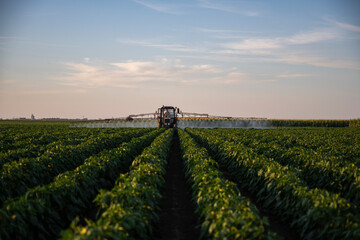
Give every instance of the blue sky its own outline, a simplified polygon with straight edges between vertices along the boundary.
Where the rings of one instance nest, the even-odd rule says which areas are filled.
[[[160,105],[172,105],[180,107],[183,111],[242,117],[292,118],[319,118],[342,119],[360,117],[360,19],[360,2],[343,0],[293,1],[278,0],[270,1],[217,1],[213,0],[181,1],[133,0],[114,1],[67,0],[2,0],[0,4],[0,118],[27,117],[33,114],[37,117],[104,118],[125,116],[136,113],[154,112]]]

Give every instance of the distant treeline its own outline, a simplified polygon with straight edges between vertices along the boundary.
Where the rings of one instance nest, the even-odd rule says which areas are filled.
[[[267,121],[270,121],[273,126],[280,127],[360,127],[360,119],[342,120],[293,120],[271,119]]]

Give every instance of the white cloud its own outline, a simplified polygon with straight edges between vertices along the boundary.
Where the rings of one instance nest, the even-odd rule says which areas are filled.
[[[114,63],[110,63],[113,65],[121,69],[125,72],[131,73],[146,74],[150,73],[156,66],[154,63],[150,62],[139,62],[127,61],[129,62]]]
[[[203,8],[211,9],[221,11],[223,11],[236,14],[240,14],[246,16],[252,17],[256,16],[260,16],[260,13],[257,11],[243,10],[239,10],[237,9],[241,7],[240,6],[236,6],[232,5],[233,6],[226,5],[224,1],[216,1],[204,0],[200,0],[199,2],[199,6]]]
[[[218,39],[249,39],[248,35],[254,35],[265,34],[267,33],[263,31],[250,31],[226,29],[218,29],[200,28],[195,28],[195,30],[196,30],[203,33],[207,33],[212,35],[211,37]],[[266,34],[270,34],[270,32],[269,32]]]
[[[278,78],[288,78],[286,79],[291,78],[299,78],[313,76],[310,74],[282,74],[275,76]]]
[[[155,41],[147,40],[139,40],[121,39],[116,40],[120,43],[127,44],[142,46],[147,47],[151,47],[160,48],[168,51],[185,52],[205,52],[205,49],[203,48],[199,48],[189,47],[182,44],[174,44],[160,43]]]
[[[201,53],[224,54],[240,54],[263,55],[267,55],[271,54],[270,50],[285,48],[294,45],[302,45],[326,41],[338,38],[339,37],[336,32],[331,29],[324,29],[299,33],[288,37],[260,38],[245,38],[245,31],[243,36],[239,36],[235,37],[235,35],[230,36],[226,36],[226,34],[240,33],[242,31],[199,28],[199,31],[212,34],[218,34],[217,38],[223,36],[224,39],[231,38],[243,38],[243,40],[230,42],[221,43],[207,44],[200,47],[196,46],[192,46],[190,47],[183,44],[173,43],[171,44],[158,42],[153,40],[142,40],[120,39],[116,40],[120,43],[136,45],[141,46],[159,48],[169,51],[192,53]],[[251,33],[255,35],[255,32]]]
[[[201,28],[197,28],[199,31],[207,33],[234,33],[243,32],[241,31],[234,30],[220,29],[215,29]]]
[[[335,21],[333,21],[335,24],[336,25],[343,29],[350,30],[348,31],[360,32],[360,26],[354,25],[349,24]]]
[[[301,34],[296,34],[287,38],[281,39],[280,38],[280,42],[282,42],[285,44],[306,44],[318,42],[322,42],[327,40],[336,39],[338,36],[336,32],[330,29],[324,29],[322,30],[309,32],[299,33]]]
[[[132,0],[132,1],[147,7],[153,10],[160,12],[171,14],[179,14],[181,13],[174,9],[177,8],[173,5],[165,4],[162,2],[161,3],[152,1],[148,1]]]
[[[216,82],[222,84],[233,84],[242,82],[247,81],[250,79],[248,75],[248,74],[240,72],[231,72],[225,75],[226,76],[219,77],[215,79]]]
[[[284,48],[290,45],[298,45],[307,44],[326,41],[329,40],[336,39],[338,36],[334,30],[328,29],[322,29],[322,30],[306,32],[301,33],[297,34],[287,37],[265,38],[251,38],[245,39],[241,41],[236,42],[232,42],[221,44],[221,46],[228,49],[239,50],[256,50],[271,49]]]
[[[273,52],[271,50],[267,49],[250,49],[252,48],[246,49],[245,48],[241,50],[228,49],[224,50],[217,50],[209,51],[209,53],[220,55],[227,55],[231,57],[231,55],[249,55],[253,56],[262,55],[272,55]],[[224,58],[215,57],[209,58],[211,57],[207,58],[210,60],[214,60],[218,59],[220,60],[222,59],[224,61]],[[230,61],[230,62],[235,60],[232,58],[225,60],[226,62]]]
[[[193,80],[202,80],[210,79],[216,76],[223,73],[223,71],[211,65],[186,65],[182,64],[177,61],[172,61],[163,58],[158,61],[149,62],[137,61],[116,62],[112,63],[98,64],[96,66],[93,64],[71,63],[64,63],[68,68],[67,74],[59,79],[61,84],[86,88],[105,87],[134,88],[139,87],[148,82],[154,83],[161,82],[174,82],[179,84],[193,82]]]
[[[64,63],[67,65],[71,67],[76,71],[83,72],[81,73],[87,74],[91,74],[98,71],[98,68],[94,66],[86,65],[88,64],[78,63]]]
[[[222,44],[222,46],[229,49],[240,50],[251,50],[268,49],[279,48],[282,46],[278,43],[280,42],[276,39],[247,39],[240,42],[235,42]]]
[[[349,69],[360,70],[360,62],[358,61],[339,60],[335,60],[319,57],[310,56],[296,55],[283,55],[273,59],[273,61],[277,61],[292,64],[300,64],[317,66],[331,68],[336,68]]]
[[[290,64],[305,65],[309,65],[321,67],[349,69],[360,70],[360,62],[357,60],[352,60],[330,59],[323,55],[316,56],[315,52],[311,55],[305,53],[305,52],[294,51],[290,46],[297,45],[303,45],[341,39],[345,36],[341,35],[342,34],[334,29],[322,29],[315,31],[311,31],[295,34],[288,37],[266,38],[250,38],[235,42],[231,42],[219,44],[220,47],[225,48],[219,50],[211,51],[213,54],[234,56],[239,55],[247,55],[253,57],[247,61],[258,62],[280,62]],[[258,55],[262,55],[261,59]]]

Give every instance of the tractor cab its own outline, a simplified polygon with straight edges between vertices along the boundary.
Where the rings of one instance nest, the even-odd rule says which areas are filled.
[[[179,109],[176,107],[168,106],[164,106],[158,109],[158,111],[157,116],[158,114],[158,128],[176,128],[177,126],[177,113],[179,113]]]

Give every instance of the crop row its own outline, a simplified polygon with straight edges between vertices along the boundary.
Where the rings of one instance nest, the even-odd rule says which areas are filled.
[[[348,161],[354,163],[356,163],[360,156],[360,129],[354,128],[281,128],[279,129],[265,129],[249,130],[241,129],[218,129],[217,131],[228,133],[233,133],[237,135],[243,136],[247,139],[244,143],[256,141],[271,143],[275,143],[287,148],[299,147],[314,150],[318,153],[339,158],[342,161]]]
[[[270,119],[271,124],[276,127],[348,127],[350,123],[350,120],[297,120],[277,119]]]
[[[201,216],[202,228],[202,237],[206,237],[206,239],[275,239],[277,236],[269,231],[269,225],[266,219],[261,219],[258,210],[254,207],[249,200],[241,196],[237,188],[235,183],[225,180],[218,168],[218,163],[209,157],[206,149],[200,148],[190,136],[185,132],[179,129],[179,136],[183,159],[185,163],[186,173],[187,177],[192,184],[192,190],[193,198],[197,206],[197,213]]]
[[[3,151],[0,151],[0,166],[7,162],[25,157],[35,157],[40,155],[49,148],[58,143],[63,144],[72,144],[79,143],[87,138],[98,134],[105,135],[116,133],[119,130],[109,129],[94,129],[92,130],[84,128],[83,129],[77,128],[78,129],[70,128],[53,128],[49,129],[45,127],[39,127],[32,129],[28,129],[24,133],[21,125],[19,125],[17,131],[10,135],[6,135],[4,132],[0,132],[0,137],[2,136],[5,138],[0,140],[0,147]],[[3,141],[8,142],[6,145]]]
[[[354,127],[359,128],[360,126],[360,119],[354,119],[350,120],[349,126],[352,127]]]
[[[84,211],[87,206],[91,206],[91,202],[96,195],[99,189],[111,186],[120,173],[127,170],[135,156],[139,154],[142,150],[152,142],[154,138],[160,134],[161,130],[155,130],[140,137],[134,138],[129,142],[120,144],[117,148],[110,150],[105,150],[95,156],[86,159],[85,162],[74,170],[63,173],[56,177],[53,182],[47,185],[29,190],[26,194],[18,199],[10,199],[6,201],[0,211],[0,224],[2,228],[0,239],[46,239],[53,238],[58,235],[61,229],[65,228],[74,217]]]
[[[275,137],[279,140],[288,139],[294,144],[290,146],[286,143],[279,142],[279,144],[289,147],[303,147],[312,149],[327,155],[336,157],[340,159],[354,163],[360,158],[360,129],[354,128],[313,128],[309,129],[297,128],[291,129],[278,129],[266,132],[261,130],[260,140],[270,139]]]
[[[13,125],[6,127],[8,125],[0,124],[0,152],[5,152],[9,150],[14,150],[25,147],[28,145],[44,145],[70,136],[71,138],[79,135],[85,136],[91,132],[85,128],[80,130],[68,128],[67,126],[55,126],[41,125],[29,126],[22,124]]]
[[[0,170],[4,164],[9,162],[16,161],[22,158],[32,158],[39,157],[45,152],[57,146],[62,145],[75,145],[79,144],[87,140],[88,136],[84,136],[82,137],[78,135],[76,137],[66,136],[66,138],[61,138],[63,139],[56,138],[56,141],[52,138],[48,138],[47,141],[49,142],[42,144],[38,144],[30,143],[26,142],[24,143],[25,147],[9,150],[6,152],[0,152]]]
[[[0,202],[4,201],[8,198],[19,196],[25,193],[27,189],[40,185],[48,184],[55,176],[61,173],[75,168],[84,162],[85,159],[105,149],[110,149],[117,146],[119,143],[128,141],[132,138],[142,135],[150,129],[138,129],[136,130],[122,130],[115,134],[93,135],[84,142],[76,146],[68,145],[57,145],[49,149],[38,158],[23,158],[18,161],[6,163],[0,171]]]
[[[169,152],[173,134],[173,130],[168,130],[155,139],[153,143],[141,153],[143,154],[136,157],[132,164],[130,172],[121,175],[117,180],[114,188],[109,191],[103,191],[96,197],[96,201],[100,208],[101,213],[99,218],[96,222],[88,221],[86,226],[80,226],[74,222],[69,230],[62,232],[63,239],[151,239],[153,232],[153,224],[157,219],[157,212],[159,212],[158,202],[161,197],[160,191],[164,181],[165,167],[167,162],[166,160]]]
[[[337,194],[333,194],[327,191],[319,189],[309,189],[290,168],[281,165],[272,159],[256,153],[249,148],[237,143],[225,141],[224,139],[205,132],[200,130],[188,130],[194,137],[211,151],[221,163],[225,165],[230,173],[238,179],[240,185],[257,196],[257,200],[262,203],[264,207],[272,211],[285,220],[291,222],[303,239],[360,239],[360,217],[356,214],[357,210],[357,206],[352,205]]]
[[[217,135],[220,136],[225,140],[237,143],[241,143],[246,142],[247,146],[257,153],[265,155],[266,157],[273,158],[282,165],[294,167],[300,177],[305,180],[308,186],[312,188],[323,188],[333,192],[337,192],[358,206],[360,203],[360,169],[356,167],[354,163],[338,158],[334,156],[319,152],[315,150],[302,147],[298,147],[286,148],[279,144],[272,142],[262,141],[262,139],[254,140],[248,136],[246,131],[242,131],[243,135],[241,136],[235,132],[225,131],[216,131]]]

